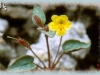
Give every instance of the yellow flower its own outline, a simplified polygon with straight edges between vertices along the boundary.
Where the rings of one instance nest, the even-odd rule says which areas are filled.
[[[56,31],[56,34],[60,36],[62,36],[66,34],[66,30],[70,29],[71,27],[72,26],[70,21],[69,21],[67,16],[66,15],[62,15],[58,16],[57,15],[53,15],[51,18],[52,20],[53,21],[48,24],[50,30],[55,31]]]

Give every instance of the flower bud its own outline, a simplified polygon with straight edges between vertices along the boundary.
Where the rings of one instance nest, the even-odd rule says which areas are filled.
[[[42,27],[43,27],[43,25],[41,19],[36,15],[32,16],[34,17],[34,19],[39,26]]]
[[[16,40],[15,41],[15,42],[26,47],[30,49],[30,46],[28,42],[24,39],[18,36],[18,38],[14,38],[9,36],[6,37],[9,38]]]
[[[28,48],[30,48],[30,46],[28,42],[24,39],[22,39],[22,38],[18,36],[18,37],[15,42],[24,46]]]

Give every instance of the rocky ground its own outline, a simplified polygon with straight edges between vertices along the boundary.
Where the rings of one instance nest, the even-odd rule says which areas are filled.
[[[98,47],[98,25],[100,14],[100,10],[98,6],[88,5],[90,6],[78,4],[77,5],[69,4],[38,4],[43,10],[45,12],[46,16],[46,24],[47,24],[51,21],[51,17],[54,13],[55,14],[59,15],[64,14],[68,15],[69,19],[69,20],[73,22],[73,27],[66,33],[68,34],[63,37],[63,42],[68,39],[72,39],[71,38],[82,40],[80,41],[90,42],[92,43],[91,47],[89,49],[85,49],[69,54],[69,55],[67,54],[62,58],[56,69],[66,69],[79,70],[90,69],[94,69],[96,68],[98,52],[97,53]],[[10,39],[7,38],[8,34],[10,36],[16,37],[19,36],[27,40],[31,45],[34,49],[36,53],[39,53],[36,55],[39,55],[43,61],[47,64],[47,58],[45,42],[44,36],[38,31],[36,26],[32,23],[31,17],[32,15],[33,5],[25,4],[8,4],[7,7],[7,11],[1,10],[0,8],[0,32],[3,33],[3,38],[4,42],[3,43],[1,38],[0,51],[0,69],[6,69],[11,62],[11,60],[15,59],[17,57],[27,54],[32,55],[30,51],[25,49],[25,48],[15,43],[14,40]],[[52,60],[54,59],[55,53],[59,43],[59,37],[55,36],[54,39],[49,39],[50,43],[52,56]],[[35,62],[38,63],[40,62],[35,58]],[[39,48],[37,51],[37,47]],[[54,45],[51,44],[54,43]]]

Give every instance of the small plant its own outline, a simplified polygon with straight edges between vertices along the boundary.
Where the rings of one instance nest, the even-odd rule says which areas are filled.
[[[87,43],[81,42],[78,40],[66,40],[63,44],[62,46],[63,50],[62,54],[61,54],[59,58],[58,56],[59,52],[61,44],[63,37],[66,33],[66,30],[69,30],[72,26],[71,21],[69,21],[67,16],[66,15],[62,15],[58,16],[59,15],[54,15],[51,17],[52,21],[53,22],[51,22],[47,25],[45,25],[46,20],[44,12],[37,6],[35,5],[33,10],[32,19],[33,23],[36,25],[37,25],[38,28],[37,28],[40,32],[44,33],[44,35],[46,39],[48,54],[48,66],[45,66],[45,65],[41,59],[36,55],[38,54],[35,54],[34,50],[31,49],[33,48],[31,48],[29,43],[25,40],[20,37],[16,38],[8,36],[8,38],[10,38],[14,39],[16,43],[23,45],[25,47],[26,47],[31,50],[33,54],[37,57],[44,66],[45,67],[42,67],[39,65],[33,62],[34,58],[31,56],[27,55],[17,58],[13,64],[7,69],[10,71],[22,71],[37,70],[35,69],[39,68],[43,70],[54,70],[57,64],[61,58],[64,54],[69,53],[74,51],[79,50],[83,48],[88,48],[90,45],[90,43]],[[60,40],[59,46],[54,60],[52,64],[51,62],[50,53],[49,43],[48,40],[49,36],[51,38],[53,38],[56,34],[61,37]],[[58,57],[58,60],[57,58]]]

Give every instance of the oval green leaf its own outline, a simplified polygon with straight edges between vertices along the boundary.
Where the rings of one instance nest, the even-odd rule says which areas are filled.
[[[63,43],[62,47],[65,53],[66,52],[70,52],[75,51],[81,49],[87,48],[90,47],[90,43],[80,42],[79,40],[75,40],[71,39],[73,40],[68,40]]]
[[[38,67],[34,64],[33,63],[34,58],[32,56],[26,55],[21,57],[20,57],[16,59],[14,63],[8,68],[8,71],[27,71],[32,70],[37,68]]]
[[[43,25],[44,23],[45,25],[46,19],[44,12],[36,5],[35,5],[33,9],[33,11],[32,20],[35,25],[39,26],[36,22],[34,18],[35,15],[39,17]]]
[[[42,29],[44,28],[39,28],[41,27],[37,28],[38,30],[51,38],[53,38],[55,36],[56,32],[54,31],[46,31]]]

